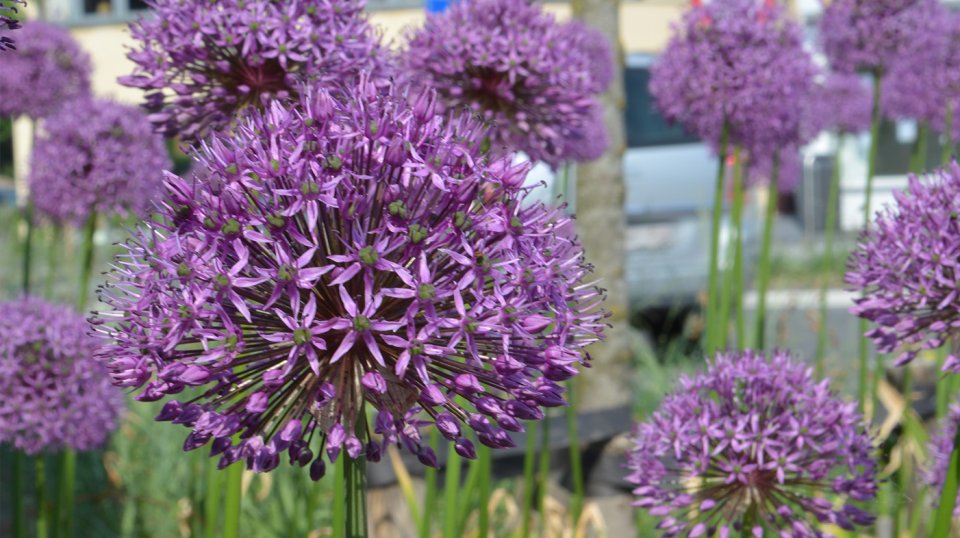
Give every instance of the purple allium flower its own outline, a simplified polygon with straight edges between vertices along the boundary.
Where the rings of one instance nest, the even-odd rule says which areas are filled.
[[[931,20],[927,17],[928,9],[939,0],[832,0],[825,6],[819,26],[821,44],[833,70],[850,73],[857,71],[882,72],[893,59],[904,53],[904,49],[912,46],[914,41],[922,35]]]
[[[26,5],[25,0],[0,0],[0,31],[7,30],[13,30],[21,28],[21,22],[13,16],[18,12],[16,5]],[[0,35],[0,52],[7,50],[15,50],[14,41],[9,37],[4,35]]]
[[[931,349],[940,347],[960,326],[960,302],[958,298],[958,282],[954,275],[954,267],[960,254],[960,222],[957,217],[960,206],[960,167],[955,162],[923,180],[911,175],[907,190],[894,193],[895,203],[877,214],[873,226],[862,235],[848,262],[846,281],[853,289],[863,293],[850,312],[874,322],[877,326],[868,333],[880,352],[887,353],[902,350],[896,362],[898,366],[911,362],[920,348]],[[960,358],[951,353],[943,367],[945,371],[960,372]]]
[[[793,192],[799,184],[803,174],[803,164],[801,150],[795,145],[790,146],[764,149],[748,156],[745,180],[747,186],[768,185],[773,175],[774,155],[779,159],[777,171],[777,185],[779,193]]]
[[[89,94],[92,65],[89,57],[65,28],[42,22],[27,21],[18,33],[17,42],[18,53],[4,56],[3,68],[0,72],[0,115],[9,116],[25,115],[32,118],[42,118],[56,111],[64,102]]]
[[[664,398],[658,411],[635,429],[636,445],[629,459],[629,480],[635,484],[636,505],[663,519],[658,526],[665,536],[741,536],[744,524],[750,527],[751,536],[823,537],[816,522],[834,524],[848,530],[871,523],[874,518],[851,503],[871,499],[877,492],[871,442],[855,403],[846,403],[830,391],[828,380],[817,382],[806,365],[796,361],[786,352],[774,352],[769,362],[761,353],[749,351],[721,353],[708,363],[707,371],[692,377],[682,376],[676,391]],[[831,492],[844,500],[840,507],[828,496]]]
[[[27,298],[0,304],[0,443],[7,443],[29,454],[63,449],[88,450],[103,444],[114,429],[124,406],[122,393],[110,384],[107,372],[93,357],[98,340],[89,335],[89,328],[83,317],[66,307],[46,303],[38,299]]]
[[[930,487],[931,491],[939,493],[943,490],[944,481],[947,476],[958,426],[960,422],[960,404],[952,404],[949,409],[948,415],[941,420],[938,431],[931,436],[928,446],[928,452],[931,464],[924,474],[924,479]],[[960,517],[960,499],[958,499],[953,512],[954,517]],[[934,495],[935,503],[940,499],[940,495]]]
[[[199,161],[207,167],[204,177],[192,180],[169,175],[159,222],[145,222],[126,249],[100,298],[115,310],[94,320],[113,342],[99,353],[119,386],[142,388],[137,398],[149,402],[194,386],[190,397],[168,402],[158,418],[191,426],[185,450],[211,443],[223,466],[244,457],[249,468],[266,472],[276,467],[284,450],[297,465],[310,465],[315,480],[342,449],[352,458],[378,459],[384,443],[402,443],[428,465],[437,465],[434,453],[422,443],[420,428],[434,425],[467,458],[476,452],[466,433],[472,429],[481,443],[496,448],[513,446],[508,431],[522,431],[521,421],[542,418],[541,407],[564,405],[560,382],[576,374],[586,346],[602,336],[601,292],[583,281],[589,271],[563,210],[521,203],[528,190],[521,187],[529,165],[511,165],[507,158],[488,162],[478,152],[484,132],[471,117],[449,122],[429,112],[437,107],[428,94],[411,99],[364,83],[337,91],[353,99],[337,100],[325,89],[304,92],[299,109],[277,103],[238,124],[234,138],[216,137],[200,150]],[[370,407],[376,412],[369,429],[376,437],[363,446],[362,418]]]
[[[855,73],[840,73],[832,72],[827,74],[822,83],[816,84],[805,106],[804,130],[807,138],[811,139],[822,131],[829,130],[836,130],[842,133],[859,133],[869,129],[871,121],[872,96],[864,80]]]
[[[146,90],[146,108],[152,112],[151,119],[159,130],[170,136],[178,134],[187,141],[198,141],[212,132],[230,125],[241,110],[251,106],[260,108],[273,99],[296,99],[297,88],[304,79],[320,84],[327,84],[367,70],[385,71],[386,51],[379,45],[379,37],[363,16],[364,0],[334,0],[329,2],[257,0],[148,0],[153,12],[131,26],[131,33],[139,45],[127,55],[136,65],[134,74],[120,78],[121,84]]]
[[[778,4],[753,0],[728,0],[692,6],[687,12],[651,72],[650,89],[658,108],[669,121],[679,122],[689,131],[719,147],[723,126],[727,125],[730,143],[752,148],[751,153],[757,155],[764,147],[800,144],[801,103],[805,101],[812,86],[815,69],[809,54],[804,50],[800,28]]]
[[[604,91],[612,78],[613,68],[609,45],[602,44],[603,36],[579,23],[559,24],[537,4],[522,0],[465,0],[438,14],[429,15],[425,25],[409,36],[408,47],[401,60],[414,84],[435,89],[445,105],[452,110],[464,109],[476,114],[490,125],[490,142],[494,150],[523,151],[535,161],[542,161],[555,168],[584,156],[571,151],[585,133],[597,131],[598,102],[595,96]],[[598,153],[595,149],[589,152],[595,158]]]
[[[169,168],[171,164],[163,139],[152,131],[144,113],[137,108],[102,99],[82,98],[70,102],[44,121],[36,139],[28,178],[37,212],[56,220],[82,223],[91,213],[144,215],[151,206],[152,199],[160,192],[163,179],[163,170]]]

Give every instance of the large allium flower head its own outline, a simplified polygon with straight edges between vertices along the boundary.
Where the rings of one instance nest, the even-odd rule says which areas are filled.
[[[815,70],[809,54],[804,50],[800,28],[780,5],[754,0],[727,0],[692,6],[677,26],[665,50],[653,67],[651,74],[650,89],[659,110],[670,121],[681,123],[688,130],[717,146],[725,123],[731,143],[746,146],[768,144],[779,145],[798,144],[801,105],[812,85]]]
[[[927,9],[939,0],[833,0],[824,8],[819,27],[822,47],[833,69],[842,72],[868,71],[879,72],[885,70],[891,60],[897,57],[919,37],[930,19],[926,15]]]
[[[103,444],[116,426],[124,405],[122,393],[111,385],[105,368],[93,359],[97,341],[89,333],[89,328],[83,317],[66,307],[49,304],[37,299],[26,298],[0,304],[0,443],[7,443],[30,454],[65,449],[88,450]]]
[[[5,30],[13,30],[21,28],[21,23],[18,19],[14,17],[18,11],[17,5],[25,5],[24,0],[0,0],[0,31]],[[16,49],[14,42],[10,37],[4,35],[0,35],[0,52],[7,50]]]
[[[521,431],[521,420],[542,418],[542,407],[564,405],[560,381],[573,376],[586,357],[582,348],[602,336],[601,292],[583,281],[589,271],[563,210],[521,203],[528,191],[521,186],[529,165],[511,165],[508,158],[488,162],[479,152],[484,132],[472,118],[447,119],[429,113],[431,99],[378,91],[363,81],[360,86],[336,90],[351,99],[334,99],[326,89],[304,91],[298,108],[276,104],[238,124],[234,138],[216,137],[202,147],[199,159],[208,169],[201,180],[169,176],[159,220],[143,224],[126,249],[100,298],[114,309],[93,321],[112,342],[101,353],[117,385],[141,388],[137,399],[152,401],[190,389],[190,396],[168,402],[159,417],[192,427],[184,448],[193,449],[210,442],[224,465],[243,458],[254,471],[271,471],[285,450],[294,464],[309,465],[316,480],[343,449],[352,458],[379,458],[384,442],[405,445],[427,465],[437,464],[432,450],[421,443],[421,427],[436,427],[467,458],[475,454],[470,431],[484,444],[496,448],[512,446],[508,431]],[[376,412],[369,429],[376,436],[363,446],[362,419],[365,408]]]
[[[0,103],[0,115],[9,116],[25,115],[34,118],[42,118],[54,112],[65,102],[90,93],[90,76],[92,65],[89,57],[65,28],[43,22],[27,21],[18,33],[17,42],[17,53],[4,56],[3,70],[0,74],[0,95],[4,96]]]
[[[445,106],[453,110],[466,110],[480,117],[491,126],[490,143],[494,150],[523,151],[533,159],[545,162],[555,168],[581,156],[571,154],[572,141],[595,127],[597,94],[605,90],[613,74],[612,56],[602,43],[603,36],[580,24],[559,24],[537,4],[522,0],[467,0],[456,4],[443,13],[429,15],[425,25],[410,35],[401,60],[414,84],[435,89]]]
[[[151,207],[152,199],[160,192],[163,179],[162,171],[171,165],[163,139],[152,131],[144,113],[137,108],[102,99],[82,98],[70,102],[44,121],[36,139],[28,178],[35,207],[39,213],[55,220],[81,223],[92,213],[142,215]]]
[[[846,281],[851,287],[863,294],[851,309],[851,313],[874,322],[876,327],[866,334],[873,340],[880,352],[888,353],[901,350],[896,365],[902,365],[911,361],[922,348],[931,349],[940,347],[960,326],[960,304],[958,300],[958,284],[954,271],[960,245],[960,221],[957,216],[960,205],[960,167],[955,163],[923,179],[911,175],[906,191],[894,192],[895,203],[877,214],[872,227],[864,233],[849,260]],[[960,359],[952,353],[943,366],[945,371],[960,372]]]
[[[933,492],[942,492],[945,478],[948,474],[950,461],[958,426],[960,422],[960,403],[951,405],[947,416],[942,419],[937,432],[931,436],[928,446],[930,464],[923,476]],[[954,517],[960,517],[960,501],[954,507]],[[935,495],[935,500],[939,500],[941,495]]]
[[[824,130],[836,130],[842,133],[858,133],[868,130],[871,122],[872,97],[869,89],[863,79],[855,73],[845,73],[829,72],[820,83],[816,84],[805,104],[803,129],[806,138],[811,139]]]
[[[208,134],[231,124],[241,110],[251,106],[261,108],[273,99],[296,99],[297,88],[304,79],[323,85],[366,71],[387,75],[387,54],[363,14],[364,0],[336,0],[328,2],[261,0],[148,0],[153,12],[130,26],[138,46],[127,55],[136,65],[134,73],[119,80],[124,85],[145,89],[146,105],[157,128],[168,135],[178,134],[187,141],[198,141]]]
[[[636,505],[661,518],[662,536],[740,536],[745,525],[753,536],[822,537],[818,523],[831,523],[845,529],[870,524],[874,518],[851,503],[870,499],[876,494],[875,465],[871,457],[871,443],[855,404],[844,402],[829,390],[828,381],[814,381],[810,369],[784,352],[774,352],[769,361],[761,353],[748,351],[721,353],[708,363],[707,371],[692,377],[682,376],[676,391],[664,398],[658,411],[635,429],[636,445],[629,457],[630,479],[635,485]],[[845,500],[840,504],[824,495],[832,493]]]

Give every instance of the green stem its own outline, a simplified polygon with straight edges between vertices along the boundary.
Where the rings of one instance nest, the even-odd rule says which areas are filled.
[[[905,507],[901,501],[907,498],[907,489],[912,483],[912,462],[908,453],[904,450],[902,453],[902,460],[895,479],[895,483],[896,489],[893,498],[894,502],[893,511],[893,537],[899,537],[902,525],[902,512]],[[913,384],[911,365],[907,363],[903,370],[904,373],[902,394],[905,402],[905,408],[904,413],[908,414],[913,412],[912,384]]]
[[[824,235],[825,234],[823,255],[821,263],[821,284],[819,296],[819,311],[820,327],[815,358],[815,375],[820,379],[825,373],[825,366],[826,348],[828,339],[827,304],[828,275],[830,274],[833,262],[833,246],[838,212],[839,190],[841,171],[840,166],[844,134],[839,132],[834,158],[826,210]]]
[[[366,538],[368,535],[366,509],[366,493],[365,482],[366,476],[365,459],[362,455],[354,460],[344,453],[345,475],[345,480],[347,499],[346,507],[347,529],[347,538]]]
[[[570,380],[567,385],[567,395],[568,405],[566,409],[566,423],[569,442],[569,463],[573,486],[572,496],[570,502],[570,513],[575,527],[579,521],[585,494],[584,479],[582,469],[581,450],[578,433],[577,414],[576,385],[575,380]]]
[[[333,532],[332,536],[337,537],[345,537],[347,531],[346,504],[346,500],[348,493],[346,489],[345,468],[346,455],[341,453],[334,464],[334,496],[333,503],[332,524]]]
[[[868,228],[872,215],[871,208],[873,185],[878,148],[879,132],[881,119],[880,100],[882,73],[877,71],[873,76],[872,114],[865,195],[864,210],[864,229]],[[869,357],[869,347],[868,340],[865,334],[868,329],[868,322],[863,318],[859,318],[858,327],[860,333],[858,350],[859,358],[858,402],[861,412],[865,410],[868,385]]]
[[[432,467],[427,467],[425,473],[425,491],[422,511],[419,523],[419,538],[430,538],[432,522],[435,518],[435,514],[437,491],[437,470]],[[429,446],[435,451],[437,450],[439,435],[435,427],[430,430]]]
[[[720,328],[717,313],[719,278],[719,252],[720,230],[723,207],[726,155],[730,130],[725,122],[721,134],[718,162],[718,170],[715,183],[710,250],[707,307],[706,350],[708,355],[717,349]]]
[[[946,110],[945,117],[944,134],[943,132],[944,140],[941,156],[942,165],[948,165],[953,155],[953,135],[952,131],[953,127],[953,119],[954,111],[952,106],[948,105]]]
[[[24,241],[22,247],[22,290],[24,295],[29,295],[31,287],[31,280],[32,242],[34,230],[33,217],[33,205],[29,200],[22,210],[21,217],[25,226],[25,232]]]
[[[58,538],[66,538],[73,535],[76,480],[77,456],[75,451],[68,449],[62,453],[61,458],[59,492],[59,500],[57,508],[57,518]]]
[[[60,265],[60,257],[62,238],[62,228],[59,224],[55,224],[52,229],[48,253],[48,268],[44,285],[44,296],[50,300],[53,295],[55,277],[56,279],[57,269]]]
[[[913,154],[910,163],[910,171],[916,174],[922,173],[926,168],[928,148],[929,128],[929,123],[923,120],[919,126]]]
[[[458,516],[456,530],[456,536],[465,536],[465,531],[469,518],[473,511],[473,502],[477,500],[475,495],[479,492],[478,488],[482,466],[479,462],[479,457],[470,460],[465,480],[462,487],[463,494],[459,497]]]
[[[948,538],[952,525],[953,515],[960,479],[960,429],[955,436],[948,469],[946,474],[935,517],[935,524],[931,538]]]
[[[547,536],[547,524],[545,500],[548,485],[550,458],[549,433],[550,431],[549,415],[545,415],[542,421],[542,426],[540,430],[540,442],[539,475],[537,479],[537,505],[539,514],[540,526],[540,536]]]
[[[527,443],[524,458],[524,480],[522,506],[521,538],[529,538],[531,527],[531,515],[535,485],[536,439],[536,435],[537,429],[541,426],[536,422],[530,422],[526,429],[527,437]]]
[[[772,238],[776,218],[778,197],[778,188],[780,159],[778,151],[773,157],[773,164],[771,176],[769,181],[768,196],[758,269],[757,286],[757,305],[755,335],[755,349],[763,351],[765,344],[766,310],[766,298],[770,273]]]
[[[232,464],[226,471],[226,487],[224,501],[224,527],[223,534],[224,538],[238,538],[239,534],[239,527],[242,499],[242,481],[244,466],[243,461]]]
[[[82,312],[86,307],[94,256],[94,236],[97,224],[97,213],[91,213],[84,226],[84,236],[82,256],[81,275],[80,277],[77,304],[77,308]]]
[[[489,507],[491,491],[492,469],[492,453],[490,448],[481,444],[478,447],[478,461],[480,465],[480,480],[478,488],[478,504],[479,508],[478,525],[478,536],[481,538],[487,538],[489,534]]]
[[[25,482],[24,471],[27,465],[28,457],[19,450],[13,449],[12,489],[13,515],[13,534],[14,538],[27,538],[26,520],[24,508],[25,488]]]
[[[215,538],[218,536],[217,532],[221,498],[223,475],[219,472],[215,461],[206,461],[207,469],[205,482],[206,484],[206,494],[204,500],[204,534],[205,538]]]
[[[37,505],[36,538],[47,538],[49,526],[49,515],[48,504],[46,496],[46,480],[45,463],[43,454],[39,454],[35,459],[36,484],[35,482]]]
[[[734,297],[735,307],[735,324],[736,346],[741,347],[745,346],[745,325],[743,295],[744,285],[743,260],[742,216],[744,199],[743,170],[740,147],[735,148],[735,156],[733,204],[731,217],[734,236],[733,277],[731,288]],[[723,326],[726,327],[726,319]]]
[[[460,477],[461,463],[460,458],[455,449],[455,443],[451,442],[448,445],[448,454],[444,487],[444,500],[443,515],[444,519],[443,532],[444,538],[458,538],[456,532],[456,526],[458,511],[458,496],[460,485]]]

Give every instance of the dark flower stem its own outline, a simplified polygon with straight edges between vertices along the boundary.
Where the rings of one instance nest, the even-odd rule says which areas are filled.
[[[491,492],[492,468],[492,454],[490,448],[482,444],[477,447],[480,477],[478,488],[478,505],[479,509],[478,522],[478,535],[482,538],[486,538],[489,534],[489,504]]]
[[[46,490],[46,480],[45,463],[43,454],[39,454],[35,459],[35,482],[37,509],[36,538],[47,538],[49,526],[49,514]]]
[[[743,286],[742,215],[744,198],[741,156],[742,152],[740,146],[735,146],[734,151],[733,188],[733,202],[731,212],[731,229],[733,233],[733,259],[732,270],[727,273],[724,286],[721,291],[722,307],[721,321],[723,329],[720,334],[720,347],[728,347],[727,338],[727,329],[732,308],[734,308],[736,345],[741,346],[745,345],[742,292]]]
[[[355,459],[343,454],[345,469],[345,480],[347,501],[346,505],[347,527],[347,538],[366,538],[368,535],[366,509],[366,490],[365,485],[366,471],[365,467],[366,459],[361,456]],[[357,430],[360,435],[365,431],[365,426]],[[361,412],[361,417],[365,414]]]
[[[707,306],[706,353],[711,353],[718,348],[719,331],[726,329],[720,326],[717,311],[719,279],[719,245],[721,218],[723,210],[723,202],[726,156],[729,134],[729,128],[726,121],[721,131],[720,146],[718,154],[718,169],[715,186],[711,236]]]
[[[819,319],[820,327],[815,358],[815,375],[819,378],[823,377],[825,370],[826,347],[828,338],[827,309],[826,297],[828,285],[827,276],[830,272],[833,260],[833,247],[838,209],[839,187],[841,172],[841,159],[844,134],[839,132],[835,151],[826,210],[824,248],[821,266],[821,284],[819,298]]]
[[[910,167],[910,171],[916,174],[922,173],[926,168],[927,155],[928,151],[929,127],[929,123],[924,121],[919,124],[917,136],[914,147],[914,152],[911,158]]]
[[[770,263],[773,230],[777,211],[778,189],[780,162],[779,152],[774,154],[772,169],[768,191],[768,195],[758,269],[757,286],[757,293],[758,299],[756,316],[755,339],[755,350],[763,350],[765,345],[766,296],[769,283]]]
[[[26,525],[26,520],[24,510],[24,495],[25,491],[24,482],[24,469],[26,468],[28,458],[25,454],[18,450],[13,450],[13,474],[12,478],[13,492],[13,538],[27,538]]]
[[[542,427],[540,430],[540,440],[539,471],[537,481],[537,505],[539,514],[540,528],[540,532],[539,536],[547,536],[547,528],[548,522],[546,516],[545,503],[550,461],[550,446],[549,442],[550,422],[549,414],[545,414],[542,420]]]
[[[62,247],[62,228],[59,224],[55,224],[52,229],[48,249],[48,269],[44,285],[44,296],[48,299],[52,299],[54,284],[56,278],[57,270],[60,264],[60,254]]]
[[[527,438],[527,442],[524,460],[524,483],[523,492],[521,538],[529,538],[531,527],[531,515],[533,500],[535,474],[536,448],[536,441],[535,443],[537,428],[543,426],[535,422],[531,422],[526,428]]]
[[[227,468],[226,484],[224,500],[224,523],[223,534],[224,538],[237,538],[240,536],[239,529],[239,525],[242,501],[242,479],[244,466],[242,461],[234,464]]]
[[[866,182],[864,210],[864,229],[868,226],[871,219],[871,204],[873,185],[878,147],[879,131],[881,118],[880,99],[882,72],[874,72],[873,81],[872,112],[870,139],[870,145],[868,157],[868,168]],[[861,318],[858,325],[860,335],[859,342],[859,372],[858,395],[859,408],[862,412],[865,408],[868,385],[868,365],[869,353],[868,340],[865,334],[868,329],[867,319]]]
[[[569,441],[569,462],[573,485],[573,493],[570,503],[570,513],[575,528],[579,521],[584,499],[584,482],[577,422],[576,387],[576,381],[572,380],[567,383],[567,397],[568,405],[566,409],[566,422]]]
[[[81,273],[78,293],[77,306],[78,310],[82,312],[86,306],[88,296],[94,256],[94,236],[97,225],[97,215],[94,211],[88,218],[84,226],[84,231]]]
[[[32,241],[34,228],[33,221],[33,207],[32,203],[28,201],[21,211],[21,216],[25,226],[25,234],[22,249],[22,289],[24,296],[29,295],[31,282]]]
[[[935,518],[935,522],[931,538],[945,538],[949,536],[953,520],[953,515],[960,479],[960,429],[954,439],[950,462],[939,501]]]
[[[59,499],[57,507],[57,538],[67,538],[73,536],[74,497],[76,486],[77,453],[71,449],[66,449],[61,453],[59,491]]]
[[[343,453],[334,464],[334,494],[332,516],[332,522],[333,536],[346,536],[346,496],[347,498],[345,479],[345,463],[347,456]]]
[[[943,165],[948,165],[953,155],[953,122],[954,110],[952,105],[948,105],[945,113],[944,132],[943,134],[944,138],[941,156],[941,161]]]
[[[419,522],[419,538],[430,538],[432,523],[435,517],[435,513],[437,494],[437,471],[434,467],[427,466],[424,474],[425,486],[424,500],[422,506],[421,518]],[[433,450],[437,449],[439,436],[435,427],[430,430],[430,436],[429,445]]]
[[[204,501],[204,538],[216,538],[217,534],[217,527],[220,509],[222,482],[223,478],[217,467],[216,461],[207,462],[207,469],[206,476],[204,481],[206,490]]]

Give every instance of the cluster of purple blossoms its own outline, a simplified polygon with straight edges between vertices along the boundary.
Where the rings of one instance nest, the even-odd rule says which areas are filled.
[[[66,307],[49,304],[37,299],[27,298],[0,304],[0,443],[7,443],[29,454],[63,449],[88,450],[103,444],[115,428],[124,406],[122,393],[111,385],[106,370],[93,358],[97,340],[88,334],[88,326],[83,318]]]
[[[91,60],[66,29],[48,23],[31,21],[24,23],[17,39],[17,54],[5,55],[0,73],[0,115],[7,116],[24,115],[33,118],[43,118],[55,112],[63,103],[90,93]]]
[[[719,148],[724,128],[731,143],[746,147],[752,157],[763,158],[786,146],[798,146],[801,142],[801,106],[812,87],[815,69],[809,54],[804,50],[800,28],[778,4],[753,0],[731,0],[694,5],[685,15],[651,73],[650,89],[659,110],[670,121],[679,122],[689,131]]]
[[[489,143],[494,151],[522,151],[535,161],[543,161],[556,169],[565,162],[594,159],[601,156],[607,145],[598,95],[606,89],[613,77],[613,61],[610,47],[604,36],[580,23],[559,24],[537,4],[522,0],[470,0],[456,4],[443,13],[429,16],[425,25],[411,35],[401,61],[413,85],[434,89],[448,109],[466,111],[480,117],[490,126]]]
[[[833,70],[843,72],[868,71],[882,74],[890,61],[904,53],[904,49],[911,47],[930,22],[927,12],[939,0],[833,0],[827,4],[821,18],[819,27],[821,44]]]
[[[876,327],[867,333],[882,353],[902,351],[896,362],[898,366],[911,362],[921,348],[930,349],[939,348],[960,326],[959,275],[957,270],[960,253],[960,220],[957,215],[960,204],[960,167],[955,162],[930,177],[922,179],[911,175],[907,190],[894,193],[896,203],[877,214],[873,226],[864,233],[849,260],[846,282],[855,290],[863,293],[850,312],[875,323]],[[960,358],[951,352],[943,367],[945,371],[960,372]]]
[[[148,402],[188,390],[186,398],[167,402],[158,418],[191,427],[185,450],[210,444],[223,466],[242,459],[255,471],[271,471],[287,450],[291,464],[308,465],[315,480],[339,454],[376,460],[386,443],[405,445],[426,465],[437,465],[436,457],[421,437],[421,428],[435,426],[465,458],[476,454],[468,433],[494,449],[514,446],[508,432],[523,430],[522,421],[542,418],[542,407],[565,405],[560,381],[570,378],[587,358],[583,348],[603,336],[602,292],[583,280],[589,272],[564,210],[524,204],[523,181],[529,165],[511,165],[509,159],[488,160],[480,154],[484,128],[470,117],[451,120],[431,112],[439,106],[428,92],[415,97],[378,89],[366,81],[333,92],[351,99],[337,100],[327,89],[304,90],[298,108],[277,103],[237,124],[233,137],[215,137],[199,150],[204,177],[191,180],[169,175],[158,221],[144,223],[118,259],[100,298],[113,309],[93,320],[109,340],[99,354],[118,386],[143,388],[136,398]],[[365,412],[370,407],[376,413],[368,425]]]
[[[28,179],[35,207],[39,213],[58,221],[81,223],[93,213],[144,215],[151,206],[153,198],[160,192],[163,179],[162,171],[171,165],[163,139],[152,131],[144,113],[137,108],[101,99],[81,98],[70,102],[45,120],[35,142]]]
[[[875,464],[871,458],[871,442],[854,403],[845,403],[830,392],[827,381],[815,382],[809,369],[783,352],[775,352],[769,362],[761,353],[745,351],[718,355],[708,364],[707,371],[692,378],[683,376],[676,391],[665,398],[647,422],[639,424],[635,432],[636,445],[630,456],[631,480],[635,485],[636,505],[663,519],[658,526],[666,536],[734,536],[765,536],[764,530],[773,530],[778,536],[825,537],[815,522],[830,523],[849,530],[872,523],[872,517],[851,502],[872,499],[876,494]],[[831,492],[846,500],[840,507],[822,494]]]
[[[931,436],[928,446],[928,452],[931,464],[924,474],[924,478],[933,492],[941,492],[949,470],[951,455],[954,448],[958,425],[960,425],[960,404],[952,404],[949,409],[948,415],[943,419],[937,432]],[[958,499],[953,512],[955,518],[960,516],[960,499]],[[935,499],[939,500],[940,496],[936,494]]]
[[[363,15],[364,0],[343,0],[335,2],[260,0],[148,0],[152,14],[131,25],[131,33],[139,46],[127,55],[137,65],[132,75],[119,78],[122,84],[145,90],[146,108],[152,112],[149,119],[167,136],[179,135],[186,141],[195,142],[205,138],[209,133],[231,125],[242,110],[251,106],[261,108],[274,99],[289,99],[295,103],[297,90],[303,81],[324,85],[368,70],[386,75],[388,57],[373,29]]]
[[[0,30],[15,30],[21,28],[21,22],[17,19],[13,17],[18,11],[16,5],[26,5],[25,0],[0,0]],[[9,37],[4,35],[0,35],[0,52],[8,50],[15,50],[14,41]]]
[[[811,139],[822,131],[835,130],[841,133],[859,133],[869,129],[872,118],[872,97],[870,91],[862,77],[855,73],[845,73],[829,72],[821,83],[816,84],[812,90],[809,98],[804,105],[804,126],[805,138]]]

